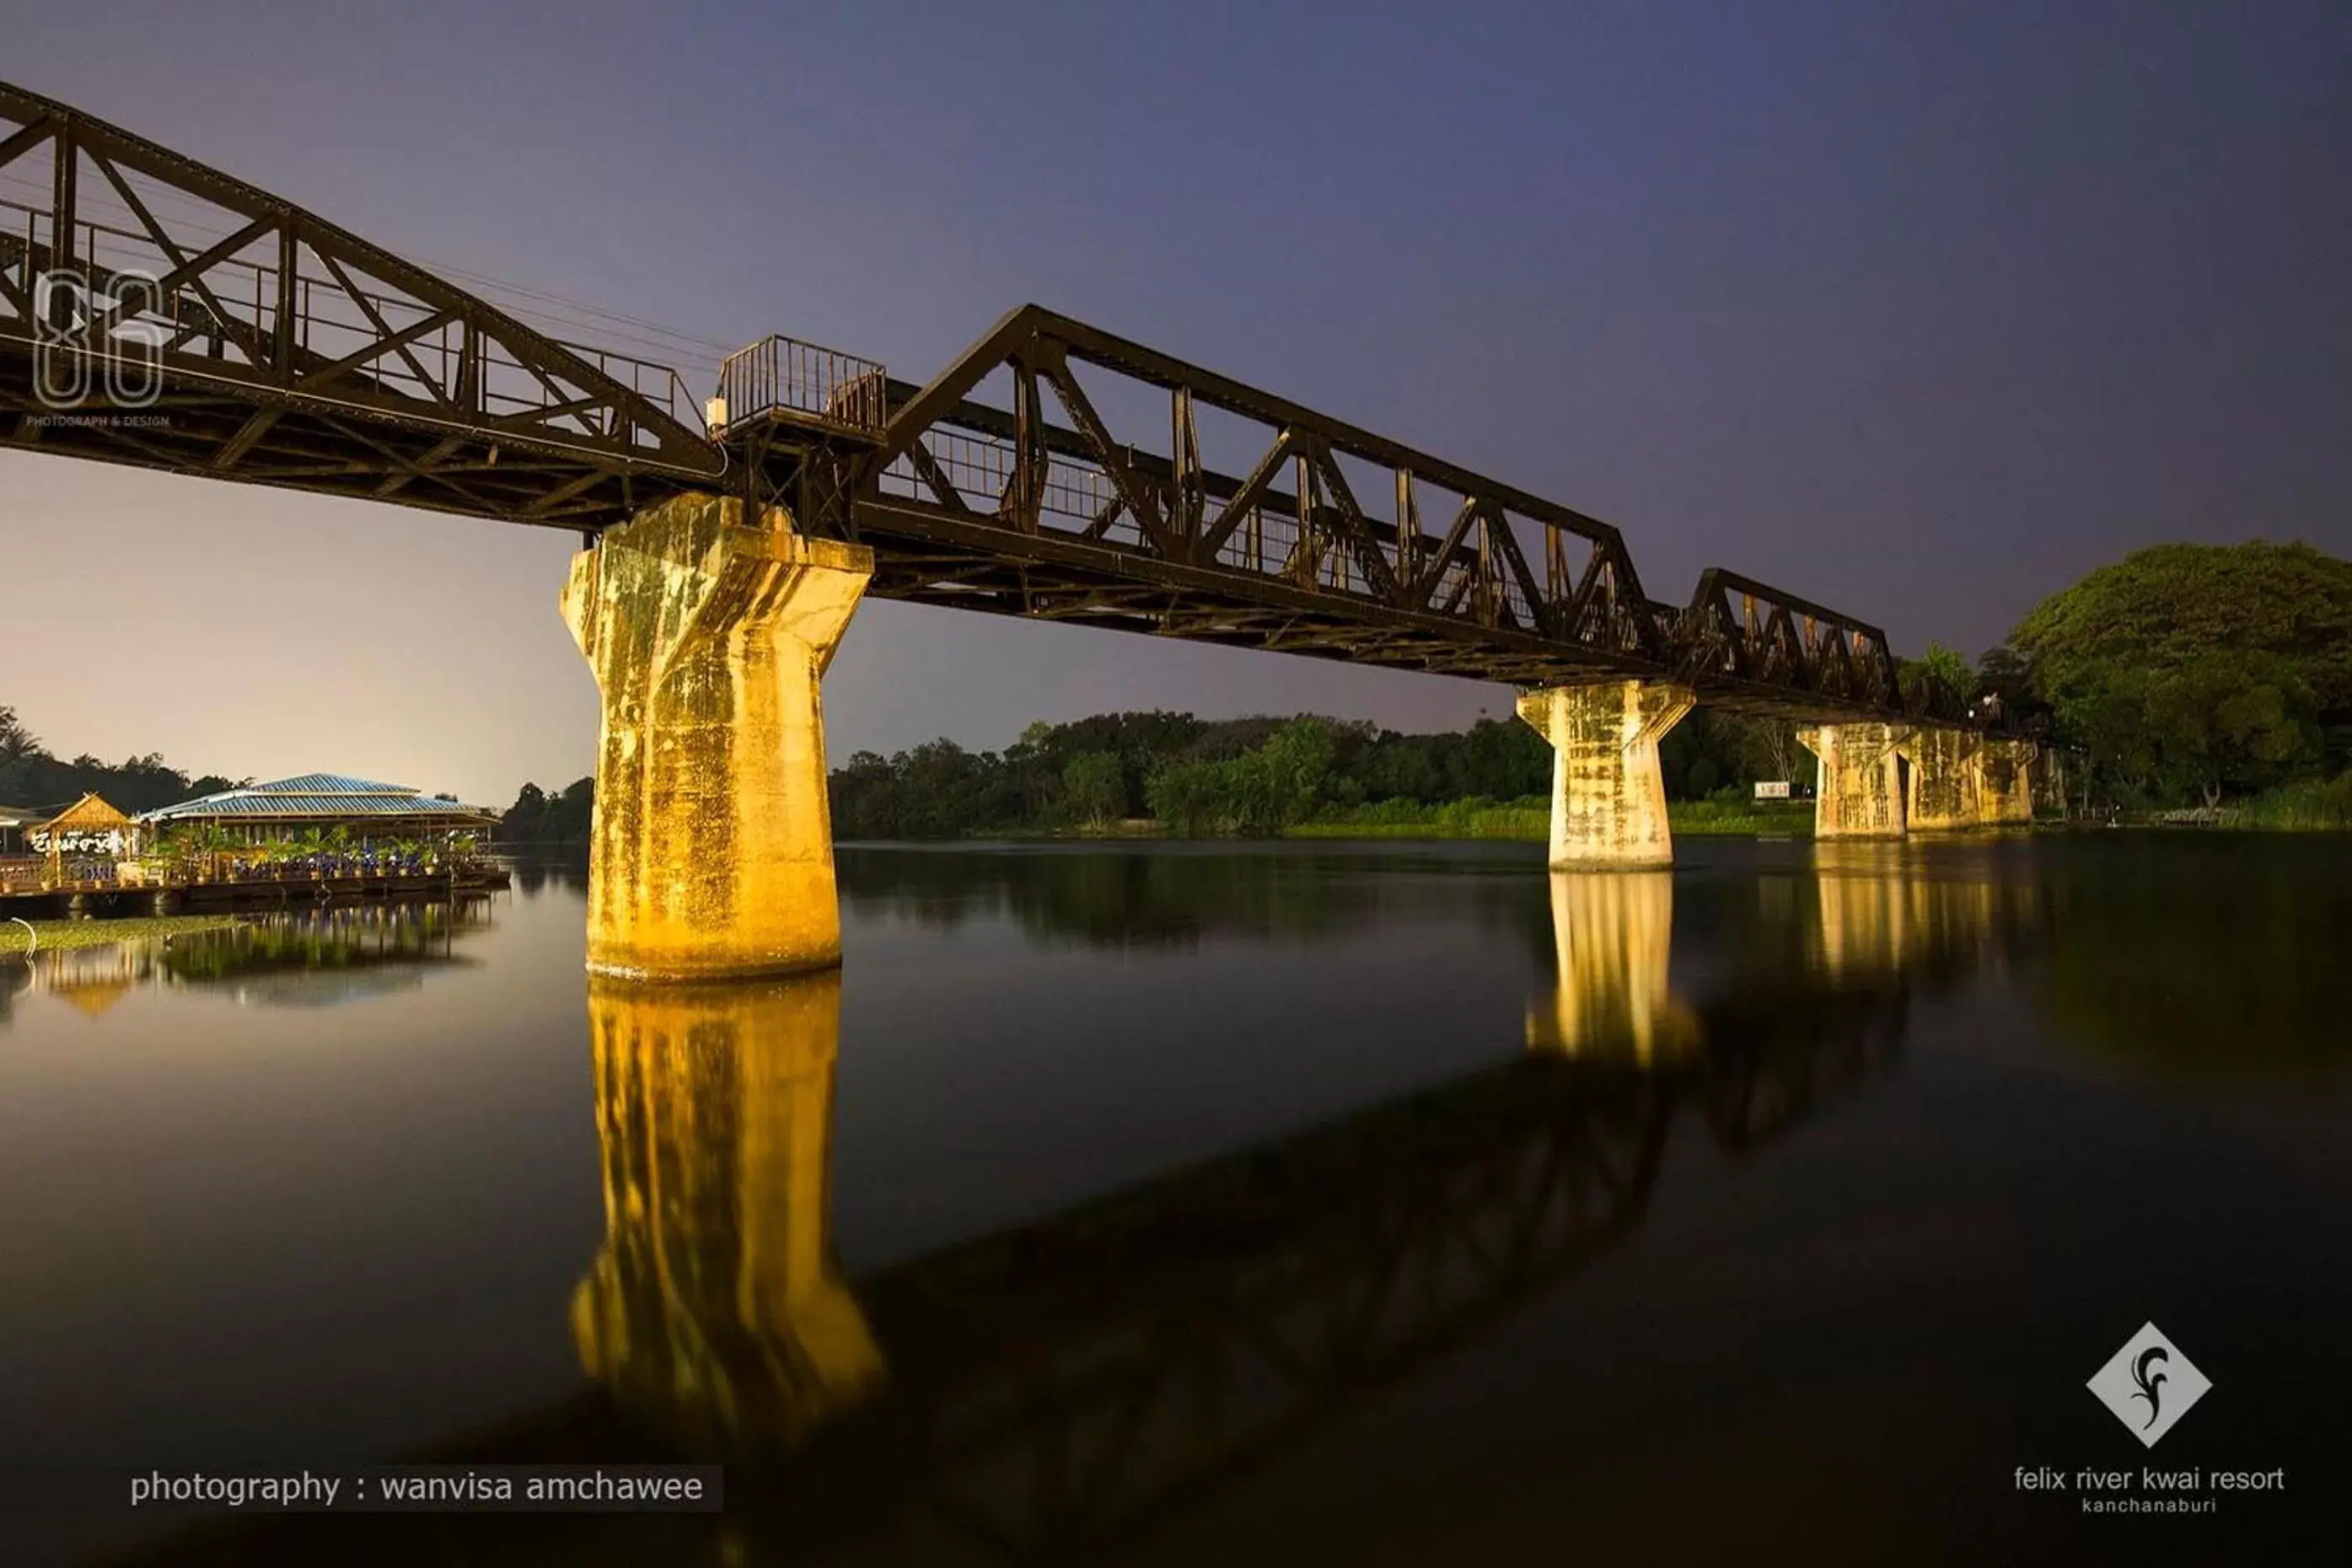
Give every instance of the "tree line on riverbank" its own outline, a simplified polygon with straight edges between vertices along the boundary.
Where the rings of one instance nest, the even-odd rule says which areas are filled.
[[[1364,818],[1406,826],[1442,808],[1545,807],[1550,785],[1553,752],[1541,735],[1515,719],[1485,718],[1460,731],[1407,734],[1320,714],[1210,721],[1190,713],[1157,711],[1101,715],[1063,724],[1034,723],[1004,752],[971,752],[944,738],[888,756],[861,752],[831,776],[835,830],[843,838],[944,837],[987,834],[1107,830],[1144,818],[1178,836],[1273,836],[1309,824]],[[1796,750],[1785,729],[1720,715],[1698,715],[1676,730],[1661,752],[1669,797],[1696,800],[1763,776],[1786,777],[1772,758]]]
[[[2352,563],[2305,545],[2257,542],[2233,546],[2161,545],[2138,552],[2041,602],[2001,645],[1972,662],[1934,644],[1905,674],[1937,681],[1962,703],[1997,698],[2011,713],[2043,719],[2051,740],[2078,759],[2070,779],[2078,805],[2140,809],[2229,805],[2231,820],[2249,826],[2352,827]],[[940,837],[1109,829],[1145,817],[1173,832],[1265,834],[1314,826],[1463,831],[1483,814],[1545,807],[1552,758],[1543,739],[1516,719],[1483,719],[1464,731],[1405,735],[1360,721],[1314,715],[1208,720],[1188,713],[1133,711],[1031,727],[1003,752],[970,751],[944,738],[887,756],[862,751],[830,775],[835,829],[841,838]],[[0,704],[0,803],[47,805],[93,792],[133,813],[236,786],[224,775],[191,776],[152,753],[110,765],[88,754],[63,761]],[[1756,780],[1808,780],[1812,769],[1789,725],[1697,711],[1671,732],[1660,748],[1668,798],[1730,813]],[[593,819],[593,781],[584,778],[552,793],[527,784],[505,816],[508,843],[584,843]]]
[[[1517,720],[1481,719],[1465,731],[1411,735],[1321,714],[1212,720],[1188,713],[1154,710],[1098,715],[1066,723],[1034,723],[1003,752],[971,751],[944,737],[891,755],[860,751],[829,776],[834,833],[840,839],[929,838],[1109,831],[1145,818],[1179,836],[1272,835],[1316,825],[1394,831],[1420,826],[1479,837],[1477,819],[1547,811],[1553,755],[1543,737]],[[1660,749],[1667,793],[1676,802],[1746,795],[1753,779],[1792,777],[1803,756],[1790,726],[1701,712],[1680,724]],[[593,782],[584,778],[556,793],[529,784],[506,816],[506,837],[512,842],[584,842],[593,813]]]
[[[1973,661],[1937,644],[1903,668],[1905,680],[1931,680],[1962,706],[1995,700],[2074,759],[2069,787],[2077,807],[2155,810],[2231,803],[2231,820],[2249,826],[2352,826],[2352,563],[2305,545],[2256,542],[2235,546],[2161,545],[2138,552],[2040,603],[2004,643]],[[1033,725],[1003,752],[973,752],[945,737],[889,755],[860,751],[830,775],[835,834],[846,840],[1111,830],[1139,818],[1182,836],[1338,830],[1520,836],[1528,826],[1513,816],[1547,809],[1552,755],[1543,738],[1514,719],[1483,719],[1464,731],[1406,735],[1361,721],[1315,715],[1214,720],[1153,710]],[[1697,710],[1661,743],[1665,791],[1689,825],[1756,826],[1747,799],[1756,780],[1810,781],[1813,770],[1790,725]],[[585,778],[555,794],[528,784],[507,816],[510,840],[584,842],[593,812],[593,783]]]
[[[0,704],[0,802],[14,805],[63,804],[96,792],[126,814],[150,810],[249,783],[215,775],[192,776],[167,764],[160,753],[134,756],[114,765],[85,753],[68,762],[57,757],[20,720],[13,708]]]
[[[2158,545],[2097,570],[2032,608],[2005,642],[1972,661],[1935,643],[1902,674],[1937,684],[1962,708],[1995,702],[2070,754],[2076,805],[2138,811],[2231,804],[2231,820],[2249,826],[2352,826],[2352,563],[2304,544],[2255,542],[2233,546]],[[1552,757],[1542,737],[1517,721],[1487,719],[1457,734],[1406,735],[1324,716],[1206,721],[1186,713],[1118,714],[1031,729],[1004,753],[971,752],[944,739],[887,757],[862,752],[832,775],[835,830],[843,837],[936,837],[993,832],[1107,827],[1125,818],[1150,817],[1174,833],[1271,834],[1315,826],[1444,827],[1493,806],[1545,807]],[[1660,751],[1668,799],[1735,812],[1755,780],[1810,780],[1812,768],[1790,725],[1698,711],[1668,735]]]
[[[2052,739],[2079,758],[2076,786],[2088,805],[2134,809],[2233,806],[2231,819],[2248,826],[2352,827],[2352,563],[2304,544],[2253,542],[2234,546],[2161,545],[2137,552],[2041,602],[2017,626],[2007,642],[1971,664],[1935,649],[1929,673],[1967,701],[1995,695],[2012,711],[2044,715]]]

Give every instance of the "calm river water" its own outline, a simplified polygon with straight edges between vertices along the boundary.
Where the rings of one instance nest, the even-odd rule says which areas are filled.
[[[1686,841],[1672,874],[1553,877],[1527,846],[854,847],[840,854],[847,961],[835,978],[647,993],[586,984],[578,875],[523,870],[512,893],[472,910],[352,911],[233,934],[0,963],[0,1561],[1179,1563],[2343,1561],[2352,1291],[2352,840],[2112,834],[1901,847]],[[124,1477],[152,1471],[667,1457],[725,1460],[730,1507],[714,1517],[245,1519],[130,1511]],[[2213,1386],[2151,1449],[2084,1384],[2148,1321]],[[2211,1501],[2210,1514],[2091,1515],[2084,1499],[2147,1495]],[[2284,1491],[2218,1490],[2220,1472],[2277,1472]],[[2122,1489],[2082,1489],[2082,1469],[2131,1474]]]

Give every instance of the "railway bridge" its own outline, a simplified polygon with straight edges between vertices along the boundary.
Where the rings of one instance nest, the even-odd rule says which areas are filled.
[[[583,539],[562,603],[604,694],[590,911],[590,965],[602,973],[671,979],[826,966],[839,958],[820,700],[821,674],[866,595],[1513,683],[1521,715],[1557,749],[1549,855],[1555,868],[1634,868],[1672,861],[1657,742],[1696,703],[1795,720],[1821,763],[1817,829],[1829,837],[2021,820],[2030,745],[1905,688],[1879,628],[1728,570],[1706,571],[1686,603],[1652,599],[1616,527],[1465,468],[1034,305],[1013,310],[946,369],[919,386],[858,357],[771,336],[727,358],[714,395],[697,399],[673,368],[550,337],[480,298],[280,198],[58,101],[0,82],[0,447],[576,531]]]

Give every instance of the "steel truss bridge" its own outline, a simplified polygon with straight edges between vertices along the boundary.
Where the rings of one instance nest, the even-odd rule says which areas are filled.
[[[897,381],[879,364],[775,336],[728,357],[716,397],[699,404],[672,368],[548,336],[462,289],[276,196],[56,101],[0,82],[0,446],[596,533],[674,494],[702,490],[740,497],[755,516],[781,504],[800,531],[870,546],[878,596],[1533,686],[1625,678],[1682,680],[1714,707],[1802,718],[1963,721],[1903,686],[1879,628],[1729,571],[1707,570],[1686,605],[1650,598],[1619,531],[1603,521],[1209,371],[1032,305],[1013,311],[927,385]]]

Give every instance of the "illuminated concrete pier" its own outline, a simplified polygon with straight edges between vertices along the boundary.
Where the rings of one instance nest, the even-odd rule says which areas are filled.
[[[740,501],[687,494],[646,511],[576,557],[562,600],[566,616],[604,696],[589,890],[588,964],[596,973],[665,980],[816,969],[839,963],[840,946],[819,681],[873,572],[868,550],[796,535],[780,510],[761,527],[744,527]]]
[[[2031,826],[2033,820],[2032,767],[2039,750],[2033,742],[2013,739],[1985,739],[1981,764],[1981,821],[1990,826]]]
[[[571,1307],[574,1339],[583,1367],[623,1404],[697,1451],[788,1447],[878,1393],[886,1369],[869,1327],[842,1278],[829,1244],[829,1148],[841,983],[835,971],[759,982],[660,986],[592,976],[589,992],[607,1237]]]
[[[1986,742],[1979,732],[1953,729],[1922,728],[1902,742],[1897,751],[1909,764],[1904,824],[1908,831],[1953,831],[1977,828],[1986,820],[1984,790]]]
[[[1528,1047],[1535,1051],[1581,1057],[1622,1058],[1644,1067],[1679,1060],[1698,1044],[1696,1016],[1673,995],[1668,980],[1673,917],[1673,874],[1662,869],[1614,875],[1553,872],[1550,891],[1558,967],[1558,984],[1548,1003],[1530,1008],[1528,1022]]]
[[[1909,765],[1906,801],[1906,827],[1912,831],[1947,831],[2003,826],[2030,826],[2032,820],[2031,766],[2037,751],[2032,742],[1988,737],[1971,731],[1924,728],[1902,742],[1897,750]]]
[[[1905,831],[1905,800],[1898,748],[1912,736],[1909,727],[1880,722],[1856,722],[1799,729],[1798,740],[1819,759],[1815,837],[1901,837]]]
[[[1689,688],[1661,682],[1625,680],[1522,692],[1517,700],[1518,716],[1544,735],[1555,750],[1549,860],[1555,868],[1633,869],[1671,866],[1673,852],[1657,742],[1695,706],[1696,695]]]

